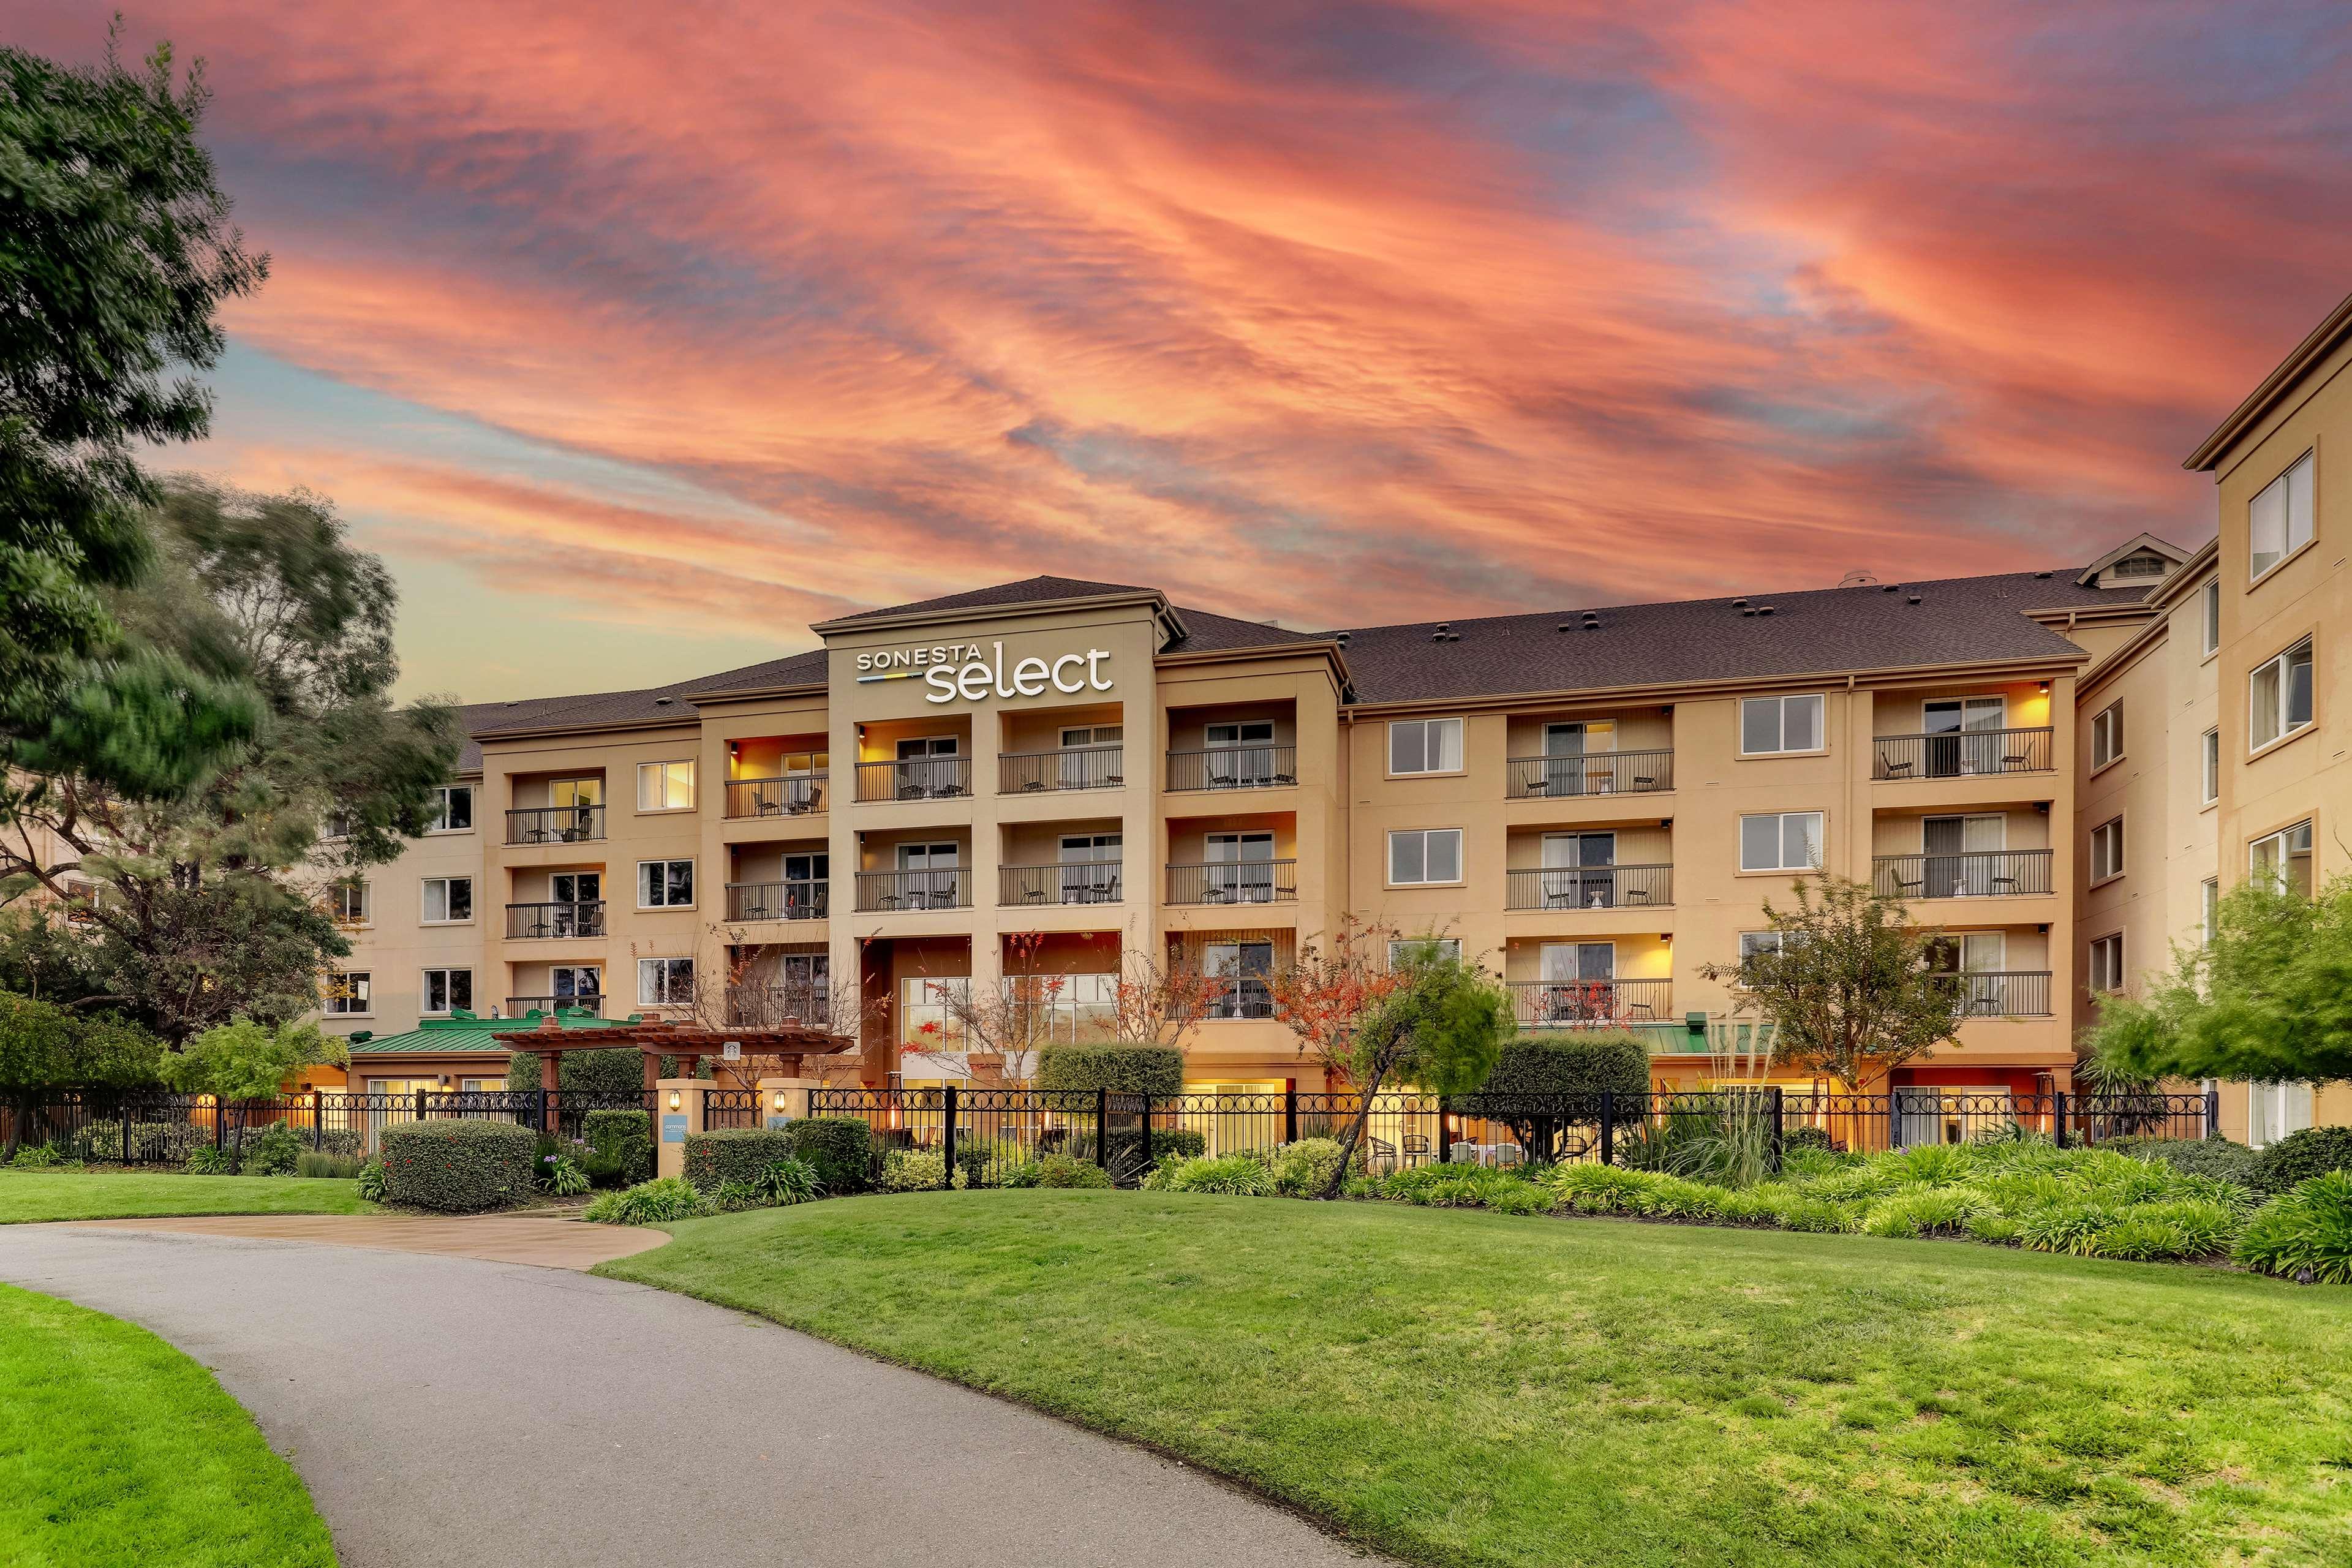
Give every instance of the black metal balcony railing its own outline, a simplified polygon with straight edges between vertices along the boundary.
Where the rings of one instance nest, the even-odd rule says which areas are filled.
[[[507,904],[507,936],[513,939],[602,937],[604,933],[604,904],[603,900],[563,902]]]
[[[1507,986],[1513,996],[1517,1023],[1523,1026],[1598,1027],[1654,1024],[1671,1020],[1670,981],[1663,978],[1510,982]]]
[[[1121,861],[1102,861],[1000,867],[1000,905],[1005,907],[1034,906],[1051,904],[1090,904],[1119,902],[1124,894]]]
[[[1874,737],[1873,777],[1878,781],[2044,772],[2053,771],[2053,731],[2046,728],[1951,731],[1936,733]]]
[[[605,806],[580,805],[576,805],[509,810],[506,814],[508,845],[522,845],[582,842],[605,838]]]
[[[1907,900],[2044,894],[2053,892],[2053,850],[2042,849],[1894,855],[1873,858],[1874,882],[1879,895]]]
[[[1294,785],[1297,783],[1296,745],[1265,744],[1168,752],[1166,790],[1187,792]]]
[[[744,921],[824,920],[829,912],[829,882],[821,879],[767,882],[726,884],[727,920]]]
[[[1570,797],[1668,791],[1674,788],[1672,750],[1655,750],[1514,758],[1509,760],[1506,792],[1508,798]]]
[[[1275,1012],[1269,980],[1263,975],[1217,976],[1218,990],[1209,999],[1203,1017],[1221,1020],[1273,1018]]]
[[[1169,865],[1167,902],[1171,905],[1227,905],[1295,901],[1297,896],[1296,859]]]
[[[1673,903],[1672,865],[1623,865],[1513,870],[1507,872],[1507,909],[1514,910],[1557,910],[1658,908]]]
[[[967,867],[913,870],[857,872],[857,910],[862,912],[886,912],[920,910],[966,908],[971,904],[971,872]]]
[[[856,799],[860,802],[966,797],[971,794],[971,759],[961,755],[856,763]]]
[[[814,1027],[831,1027],[832,1014],[828,987],[777,984],[770,986],[739,985],[728,988],[727,998],[728,1026],[738,1028],[773,1028],[792,1019]]]
[[[507,1012],[509,1016],[520,1017],[532,1011],[548,1012],[562,1010],[579,1010],[601,1016],[604,997],[592,994],[585,995],[558,996],[511,996],[507,999]]]
[[[1000,793],[1013,794],[1113,788],[1123,786],[1123,745],[1110,744],[1040,752],[1007,753],[1000,757]]]
[[[729,819],[803,816],[826,810],[827,773],[818,772],[781,777],[731,779],[725,782],[724,814]]]
[[[2052,973],[2045,972],[1977,972],[1955,973],[1944,977],[1955,990],[1956,1010],[1961,1017],[2042,1017],[2051,1016]]]

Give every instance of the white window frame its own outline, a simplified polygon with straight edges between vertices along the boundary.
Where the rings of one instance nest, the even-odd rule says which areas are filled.
[[[426,1016],[448,1016],[460,1006],[469,1012],[474,1010],[472,977],[474,973],[470,967],[436,967],[424,968],[420,973],[420,1015]],[[450,994],[455,976],[466,976],[467,1001],[458,1005]],[[441,977],[444,1005],[436,1009],[431,1005],[434,976]]]
[[[691,758],[637,763],[637,811],[642,814],[693,811],[696,800],[696,764]],[[683,800],[674,798],[682,790]],[[650,795],[656,804],[646,804]]]
[[[2116,931],[2091,939],[2087,948],[2085,988],[2094,994],[2115,994],[2123,991],[2123,932]]]
[[[2220,731],[2218,726],[2203,732],[2200,741],[2200,805],[2210,805],[2218,802],[2220,792],[2221,761]]]
[[[1389,721],[1388,730],[1388,771],[1391,776],[1411,776],[1433,774],[1457,774],[1465,772],[1465,720],[1457,717]],[[1409,736],[1414,739],[1421,765],[1400,766],[1400,746]]]
[[[373,924],[373,905],[372,882],[361,878],[338,879],[328,886],[328,900],[334,918],[342,923],[356,926]]]
[[[2314,1086],[2300,1082],[2253,1081],[2248,1084],[2248,1144],[2258,1149],[2314,1124]]]
[[[691,858],[667,858],[637,861],[636,891],[638,910],[688,909],[695,908],[699,890],[696,888],[695,863]],[[662,890],[666,895],[669,869],[680,866],[686,868],[687,897],[675,900],[665,898],[647,902],[647,873],[650,868],[661,868]]]
[[[2315,539],[2315,452],[2307,450],[2252,498],[2248,504],[2248,551],[2249,584],[2258,582]],[[2266,552],[2262,549],[2263,536],[2270,527],[2263,515],[2267,510],[2275,513],[2278,549]]]
[[[2201,633],[2200,645],[2202,653],[2209,657],[2218,653],[2221,640],[2220,626],[2221,596],[2220,578],[2216,576],[2207,582],[2200,595],[2201,612]]]
[[[1387,887],[1459,886],[1464,882],[1465,832],[1460,826],[1391,830],[1387,836]],[[1428,875],[1431,860],[1431,844],[1448,836],[1453,841],[1455,875],[1436,879]],[[1418,878],[1401,879],[1397,877],[1398,864],[1397,856],[1400,840],[1420,839],[1420,863],[1423,874]]]
[[[454,835],[473,833],[476,829],[475,809],[478,800],[476,787],[470,784],[448,784],[436,787],[436,797],[440,809],[427,833],[435,835]],[[459,795],[467,798],[467,821],[463,826],[447,826],[451,802]]]
[[[604,975],[601,965],[592,964],[559,965],[551,965],[547,983],[550,993],[556,997],[550,1006],[561,1006],[566,999],[576,1003],[583,997],[593,999],[601,1008],[605,997],[603,984]],[[568,999],[562,995],[557,978],[558,972],[570,973],[574,989]],[[592,988],[585,992],[580,991],[580,981],[583,975],[593,982]]]
[[[476,919],[475,879],[472,876],[450,876],[422,879],[420,884],[419,925],[436,926],[473,924]],[[447,911],[451,906],[450,889],[461,883],[467,888],[467,913],[461,917],[451,917]],[[433,888],[440,887],[443,913],[438,919],[427,913]]]
[[[372,971],[331,972],[326,993],[322,997],[322,1014],[331,1017],[361,1017],[373,1016]]]
[[[1822,870],[1825,858],[1826,815],[1822,810],[1741,815],[1738,851],[1741,874],[1780,874]],[[1813,825],[1811,831],[1812,858],[1802,865],[1787,864],[1789,844],[1787,825],[1790,819],[1810,818]],[[1764,821],[1774,822],[1774,865],[1750,863],[1748,824]]]
[[[2314,637],[2305,636],[2274,656],[2250,668],[2247,679],[2249,738],[2249,753],[2261,752],[2310,728],[2315,721],[2315,652]],[[2305,714],[2299,722],[2293,720],[2293,672],[2299,654],[2305,669]],[[2257,696],[2257,684],[2268,671],[2275,684],[2270,700],[2265,705]],[[2262,731],[2265,720],[2278,727],[2265,737]]]
[[[1740,699],[1737,715],[1739,753],[1742,757],[1816,754],[1828,750],[1826,728],[1826,693],[1816,692]],[[1748,723],[1751,708],[1759,710],[1767,704],[1777,707],[1773,721],[1778,743],[1769,747],[1751,749],[1748,744]],[[1787,742],[1789,736],[1789,704],[1808,703],[1812,705],[1814,742],[1808,746],[1790,746]]]
[[[2091,771],[2095,773],[2122,759],[2125,753],[2123,701],[2119,699],[2098,712],[2091,722],[2090,752]]]
[[[2210,945],[2215,931],[2220,894],[2220,885],[2217,878],[2207,878],[2200,883],[2200,945]]]
[[[2095,885],[2123,875],[2125,870],[2126,840],[2124,816],[2120,814],[2094,827],[2089,837],[2089,881]]]
[[[639,1006],[685,1006],[692,1004],[695,981],[695,960],[691,957],[646,957],[637,959],[637,995]]]
[[[2268,873],[2275,882],[2284,885],[2286,869],[2299,851],[2305,861],[2306,894],[2316,887],[2315,841],[2312,820],[2307,818],[2248,842],[2248,864],[2250,875]]]
[[[1779,952],[1783,948],[1787,933],[1779,930],[1756,930],[1738,932],[1738,949],[1739,960],[1743,963],[1749,957],[1759,952]]]

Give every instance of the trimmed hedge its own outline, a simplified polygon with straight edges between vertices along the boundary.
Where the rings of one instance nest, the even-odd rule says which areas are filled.
[[[2261,1152],[2220,1137],[2199,1139],[2171,1139],[2129,1136],[2102,1141],[2100,1147],[2164,1164],[2178,1172],[2210,1176],[2251,1187],[2258,1184],[2253,1174],[2262,1158]]]
[[[786,1130],[746,1129],[720,1129],[687,1135],[684,1150],[684,1177],[699,1192],[710,1194],[728,1184],[756,1184],[775,1162],[796,1157],[792,1139]]]
[[[2284,1194],[2310,1178],[2336,1170],[2352,1171],[2352,1125],[2306,1128],[2276,1141],[2259,1152],[2248,1178],[2259,1190],[2272,1194]]]
[[[1044,1047],[1040,1053],[1037,1083],[1045,1090],[1088,1092],[1106,1088],[1115,1093],[1173,1096],[1182,1093],[1184,1054],[1174,1047],[1108,1044],[1059,1044]]]
[[[811,1117],[791,1121],[782,1131],[787,1144],[786,1152],[814,1166],[826,1194],[838,1196],[868,1189],[874,1137],[866,1120],[851,1117]]]
[[[587,1111],[582,1120],[582,1138],[595,1158],[583,1163],[600,1184],[628,1185],[649,1178],[655,1163],[650,1114],[643,1110],[614,1109]]]
[[[470,1213],[507,1206],[533,1196],[538,1137],[531,1130],[499,1121],[448,1120],[400,1123],[384,1128],[381,1136],[387,1202],[449,1213]]]
[[[1479,1092],[1496,1095],[1563,1096],[1596,1095],[1603,1091],[1635,1097],[1651,1091],[1650,1047],[1643,1039],[1629,1032],[1562,1030],[1517,1036],[1503,1045],[1499,1062]]]

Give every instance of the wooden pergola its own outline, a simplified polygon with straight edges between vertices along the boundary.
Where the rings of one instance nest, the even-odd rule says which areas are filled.
[[[811,1058],[836,1056],[856,1047],[854,1039],[787,1021],[782,1026],[717,1031],[703,1026],[659,1021],[629,1023],[592,1029],[565,1029],[550,1015],[535,1028],[494,1034],[493,1037],[518,1052],[530,1052],[541,1059],[542,1089],[561,1091],[560,1061],[565,1051],[635,1047],[642,1055],[644,1089],[650,1094],[660,1081],[659,1061],[665,1057],[677,1059],[683,1075],[696,1078],[705,1058],[726,1058],[729,1045],[737,1047],[737,1057],[776,1060],[782,1076],[800,1076]]]

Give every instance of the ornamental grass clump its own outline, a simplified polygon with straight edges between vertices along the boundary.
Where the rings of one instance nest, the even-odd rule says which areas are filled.
[[[1873,1202],[1864,1213],[1860,1228],[1863,1234],[1888,1237],[1919,1237],[1963,1234],[1970,1218],[1993,1207],[1986,1198],[1958,1186],[1923,1185],[1902,1191]]]
[[[709,1211],[706,1198],[691,1184],[679,1176],[656,1179],[600,1195],[583,1211],[583,1219],[596,1223],[635,1226],[663,1224],[695,1217]]]
[[[2263,1205],[2248,1222],[2235,1247],[2237,1260],[2261,1272],[2314,1283],[2352,1284],[2352,1172],[2332,1171],[2306,1179]]]
[[[1276,1194],[1275,1174],[1264,1159],[1244,1153],[1177,1161],[1170,1168],[1163,1186],[1167,1191],[1240,1196],[1271,1196]]]

